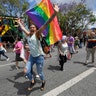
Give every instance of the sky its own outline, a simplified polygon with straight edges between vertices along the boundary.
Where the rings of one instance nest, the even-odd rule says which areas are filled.
[[[92,10],[95,16],[96,14],[96,0],[86,0],[86,2],[85,2],[88,8]],[[76,1],[77,3],[81,1],[82,0],[49,0],[53,3],[59,3],[57,4],[62,3],[69,3],[73,1]],[[31,5],[30,8],[34,6],[36,5],[34,4],[37,4],[41,2],[43,0],[27,0],[29,1]],[[89,28],[94,27],[96,27],[96,24],[89,26]]]
[[[96,0],[86,0],[86,4],[88,7],[89,8],[90,8],[94,11],[96,11]],[[51,2],[58,3],[69,3],[73,1],[80,2],[82,0],[50,0]],[[34,6],[34,2],[38,3],[42,0],[27,0],[32,4],[32,2]]]

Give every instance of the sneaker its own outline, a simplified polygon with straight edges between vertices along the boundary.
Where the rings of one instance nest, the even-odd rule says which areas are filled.
[[[37,73],[36,78],[39,78],[39,75]]]
[[[16,70],[18,70],[20,68],[16,66]]]
[[[28,76],[26,74],[25,78],[28,79]]]
[[[9,61],[9,58],[7,58],[6,61]]]

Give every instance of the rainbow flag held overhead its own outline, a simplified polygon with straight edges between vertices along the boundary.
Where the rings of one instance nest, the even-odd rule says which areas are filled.
[[[50,1],[51,0],[42,0],[38,5],[31,9],[27,11],[26,12],[26,13],[37,26],[39,28],[49,19],[54,12],[53,6],[52,5]],[[56,43],[57,41],[61,40],[62,36],[62,33],[58,23],[57,17],[55,17],[52,21],[47,27],[44,31],[43,33],[46,38],[46,40],[49,45],[52,44]]]

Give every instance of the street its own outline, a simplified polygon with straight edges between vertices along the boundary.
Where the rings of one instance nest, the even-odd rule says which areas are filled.
[[[61,71],[59,70],[60,68],[59,63],[57,59],[57,51],[56,47],[54,52],[52,52],[52,57],[45,60],[44,68],[44,72],[46,81],[45,90],[43,91],[40,90],[41,83],[39,78],[36,78],[36,85],[34,86],[32,91],[28,91],[27,89],[29,85],[29,80],[24,77],[23,69],[25,65],[23,62],[21,62],[19,63],[20,69],[18,70],[15,69],[15,63],[11,61],[13,61],[15,57],[15,54],[11,52],[5,53],[9,56],[10,60],[8,61],[4,61],[4,59],[2,55],[2,59],[0,62],[0,96],[96,96],[96,59],[95,57],[95,61],[92,65],[91,63],[91,59],[90,57],[90,62],[88,65],[84,65],[85,60],[86,56],[86,54],[85,47],[84,47],[80,49],[79,48],[79,52],[73,55],[72,59],[67,61],[67,63],[65,63],[64,70],[65,71]],[[36,74],[36,66],[34,66],[34,71]],[[95,55],[96,57],[96,54]]]

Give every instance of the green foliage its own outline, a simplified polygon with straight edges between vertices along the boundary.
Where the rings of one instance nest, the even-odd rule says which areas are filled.
[[[21,18],[23,16],[25,19],[27,16],[23,14],[28,8],[29,10],[29,3],[25,0],[0,0],[0,5],[1,3],[0,8],[0,16],[5,16],[5,18],[7,21],[6,17],[9,17],[7,18],[12,17],[14,18],[12,19],[9,19],[10,23],[9,25],[11,28],[8,33],[8,35],[12,36],[15,41],[15,38],[18,36],[23,37],[23,33],[19,30],[18,31],[18,27],[15,27],[14,23],[13,25],[13,19],[16,19],[16,17],[20,16]]]
[[[29,5],[28,1],[27,3],[26,0],[0,0],[0,4],[3,4],[1,5],[0,6],[1,10],[0,11],[2,14],[1,15],[13,16],[17,16],[17,14],[18,12],[21,16],[23,12],[28,9]]]
[[[69,33],[73,33],[73,34],[77,32],[79,31],[77,30],[81,30],[81,31],[85,29],[86,29],[89,24],[94,24],[92,23],[96,22],[96,18],[93,14],[91,10],[87,8],[85,4],[83,3],[75,4],[77,3],[71,3],[75,5],[67,5],[66,3],[66,7],[65,9],[65,5],[60,5],[62,8],[61,12],[58,14],[59,23],[61,28],[63,31],[63,33],[68,32]],[[66,11],[63,10],[66,9]],[[70,6],[72,7],[69,7]]]

